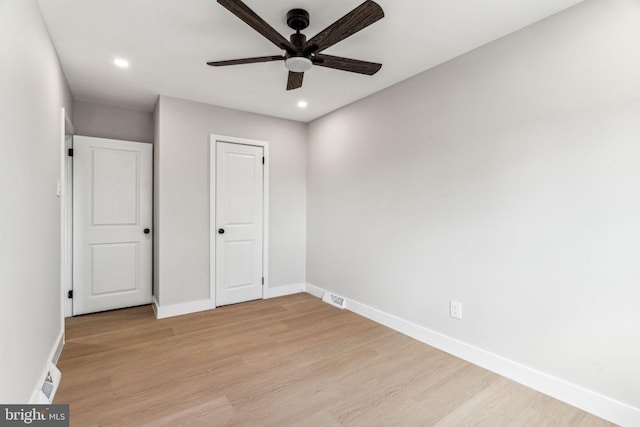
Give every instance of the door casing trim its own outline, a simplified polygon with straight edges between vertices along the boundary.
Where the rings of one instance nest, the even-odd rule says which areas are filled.
[[[67,298],[67,293],[73,289],[72,272],[73,244],[72,231],[73,227],[72,216],[72,191],[73,187],[72,158],[68,156],[68,150],[73,147],[73,142],[72,137],[75,133],[74,128],[65,108],[63,107],[61,111],[60,169],[59,188],[60,193],[61,247],[61,258],[60,262],[61,282],[61,301],[62,325],[64,330],[64,318],[72,316],[72,300]]]

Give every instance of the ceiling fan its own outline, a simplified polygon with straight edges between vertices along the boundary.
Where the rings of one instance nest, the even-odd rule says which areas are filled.
[[[314,65],[367,75],[373,75],[381,69],[382,64],[323,54],[321,52],[381,19],[385,16],[382,9],[375,1],[368,0],[320,32],[309,40],[300,32],[309,26],[309,13],[302,9],[292,9],[287,14],[287,25],[297,32],[290,36],[290,41],[285,38],[240,0],[216,0],[223,6],[274,44],[279,48],[285,51],[285,55],[275,55],[233,60],[206,62],[211,66],[223,66],[276,61],[284,61],[286,67],[289,71],[287,85],[287,90],[300,88],[303,82],[304,72],[308,70]]]

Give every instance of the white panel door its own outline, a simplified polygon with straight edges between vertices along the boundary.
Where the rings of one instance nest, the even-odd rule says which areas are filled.
[[[262,298],[263,264],[263,147],[219,142],[216,147],[216,266],[216,305],[220,306]]]
[[[73,315],[147,304],[152,302],[152,233],[152,144],[75,136],[74,140],[73,167]]]

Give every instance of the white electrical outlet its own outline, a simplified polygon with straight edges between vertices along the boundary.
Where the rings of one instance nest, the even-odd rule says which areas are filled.
[[[453,318],[462,320],[462,303],[460,302],[451,300],[450,303],[450,317]]]

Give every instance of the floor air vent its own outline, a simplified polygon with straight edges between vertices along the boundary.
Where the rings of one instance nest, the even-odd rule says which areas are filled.
[[[322,300],[327,303],[337,307],[341,309],[345,309],[346,303],[345,299],[336,295],[331,293],[325,292],[323,296]]]
[[[48,404],[52,403],[54,397],[58,387],[60,381],[61,373],[54,364],[50,364],[49,369],[43,382],[42,387],[38,391],[36,398],[36,404]]]

